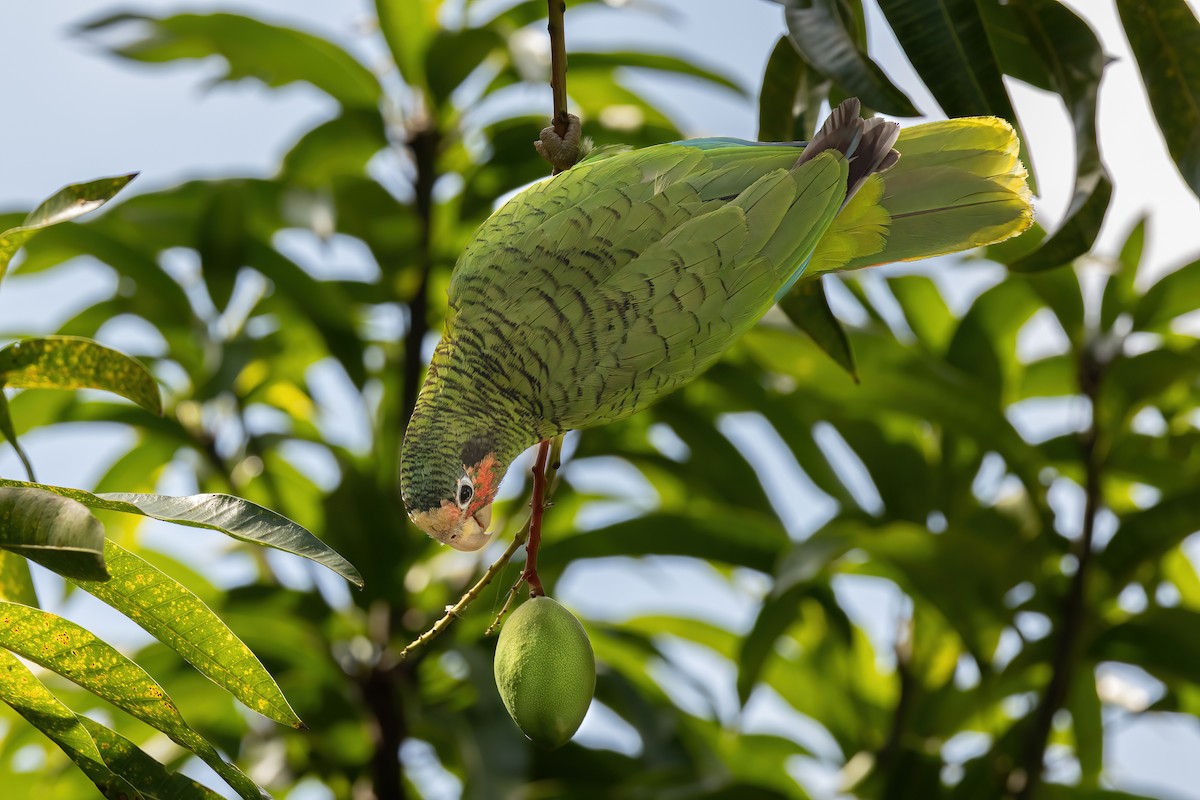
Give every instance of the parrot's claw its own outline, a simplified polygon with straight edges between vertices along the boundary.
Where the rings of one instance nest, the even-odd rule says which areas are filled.
[[[554,167],[556,173],[570,169],[582,157],[581,138],[582,129],[579,117],[567,113],[568,125],[565,134],[560,136],[554,125],[547,126],[539,133],[539,140],[534,142],[535,150]]]

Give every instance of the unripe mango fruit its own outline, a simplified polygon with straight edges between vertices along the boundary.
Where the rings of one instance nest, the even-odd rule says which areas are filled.
[[[526,601],[511,616],[500,633],[494,660],[495,679],[501,697],[510,715],[525,735],[536,744],[552,749],[563,745],[572,737],[584,718],[594,693],[596,677],[594,655],[586,633],[578,620],[563,606],[549,597],[539,596]]]

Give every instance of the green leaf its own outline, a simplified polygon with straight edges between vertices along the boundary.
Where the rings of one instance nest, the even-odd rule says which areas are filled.
[[[35,488],[0,488],[0,547],[31,559],[68,578],[105,582],[109,577],[104,558],[104,531],[101,524],[84,505],[74,500]]]
[[[245,800],[258,800],[267,796],[235,766],[225,761],[211,744],[188,726],[167,694],[143,669],[82,627],[53,614],[6,601],[0,601],[0,646],[59,674],[160,731],[198,756],[224,779]]]
[[[714,513],[698,516],[662,512],[650,514],[564,539],[543,543],[541,553],[546,563],[565,564],[573,560],[615,556],[676,555],[724,562],[769,573],[788,541],[787,535],[777,520],[747,512],[733,513]]]
[[[948,117],[995,115],[1015,124],[1016,120],[975,0],[942,0],[934,4],[923,0],[880,0],[880,6],[905,53]]]
[[[1102,705],[1097,693],[1095,673],[1088,665],[1079,668],[1071,681],[1067,705],[1071,714],[1075,743],[1074,750],[1080,765],[1082,786],[1091,789],[1098,788],[1103,768],[1104,746],[1104,729],[1102,715]]]
[[[767,62],[759,96],[758,141],[784,141],[792,138],[792,132],[796,123],[795,107],[806,78],[807,67],[788,37],[782,37],[777,42]]]
[[[948,307],[937,285],[931,278],[920,275],[904,275],[887,278],[888,286],[904,314],[907,323],[919,342],[935,354],[944,352],[955,329],[955,319]]]
[[[1113,186],[1105,173],[1096,173],[1093,180],[1079,185],[1068,209],[1067,216],[1060,228],[1047,238],[1038,249],[1008,265],[1011,271],[1022,273],[1043,271],[1068,264],[1089,251],[1094,243],[1106,215],[1111,199]]]
[[[201,15],[185,14],[158,18],[148,15],[125,13],[100,18],[83,25],[81,30],[89,33],[132,23],[131,29],[149,32],[111,50],[116,54],[132,60],[155,63],[220,56],[227,62],[227,72],[217,80],[228,81],[254,77],[270,87],[282,87],[302,80],[325,92],[346,107],[376,107],[382,96],[381,86],[373,74],[354,57],[327,39],[287,27],[273,25],[248,17],[225,13]]]
[[[108,493],[94,494],[78,489],[0,479],[0,486],[38,488],[73,499],[91,508],[135,514],[188,526],[216,530],[240,540],[270,547],[307,558],[325,566],[357,586],[362,587],[361,575],[351,564],[301,526],[281,515],[240,498],[222,494],[206,494],[178,497],[149,494]]]
[[[1200,528],[1200,489],[1192,489],[1164,498],[1154,506],[1125,516],[1103,552],[1099,554],[1098,561],[1111,576],[1116,586],[1124,586],[1137,572],[1142,565],[1156,562]]]
[[[0,549],[0,599],[9,600],[33,607],[38,607],[39,603],[28,566],[27,561],[19,555]]]
[[[1182,176],[1194,193],[1200,194],[1200,23],[1194,11],[1185,0],[1118,0],[1117,5],[1127,38],[1139,67],[1155,117],[1171,154]]]
[[[1141,262],[1144,248],[1147,219],[1143,216],[1130,232],[1121,248],[1114,273],[1109,275],[1104,287],[1101,314],[1101,330],[1109,330],[1121,312],[1131,311],[1138,298],[1135,281]]]
[[[734,80],[711,69],[699,66],[692,61],[668,55],[633,51],[601,52],[571,51],[568,58],[569,70],[572,75],[585,72],[598,71],[606,73],[616,69],[635,68],[698,78],[744,95],[744,90]]]
[[[1136,665],[1169,684],[1183,681],[1200,686],[1200,613],[1185,608],[1153,607],[1145,612],[1100,633],[1092,643],[1089,655],[1096,660],[1110,660]]]
[[[68,185],[47,199],[26,217],[20,226],[3,231],[0,235],[0,279],[4,276],[10,262],[21,246],[43,229],[78,217],[98,208],[114,196],[138,174],[137,173],[99,179],[85,183]]]
[[[807,280],[803,279],[779,302],[779,306],[793,323],[807,334],[821,349],[858,382],[859,378],[855,366],[853,354],[843,326],[830,309],[823,284],[819,278]]]
[[[381,31],[402,78],[412,88],[426,88],[425,61],[425,51],[433,30],[437,30],[436,9],[433,4],[408,0],[375,0],[375,8]]]
[[[505,46],[505,41],[496,31],[486,28],[467,28],[458,30],[439,29],[425,51],[425,71],[431,99],[436,106],[443,106],[449,101],[453,92],[492,54]]]
[[[1200,261],[1195,261],[1163,276],[1159,281],[1149,288],[1133,307],[1133,325],[1135,330],[1148,331],[1163,331],[1177,317],[1195,310],[1200,306],[1200,267]]]
[[[773,0],[786,8],[785,15],[790,35],[797,49],[808,64],[835,82],[849,94],[857,96],[866,106],[894,116],[917,116],[919,112],[857,42],[839,11],[836,0]]]
[[[6,703],[60,748],[96,786],[103,797],[114,799],[141,800],[142,796],[127,780],[109,767],[95,741],[76,714],[58,700],[42,682],[37,679],[29,669],[7,650],[0,649],[0,700]]]
[[[791,625],[796,622],[802,606],[801,601],[807,597],[809,592],[807,586],[794,586],[783,592],[775,591],[764,600],[750,632],[743,638],[737,658],[738,670],[736,683],[739,701],[744,707],[758,683],[769,658],[774,654],[777,641]]]
[[[109,767],[156,800],[221,800],[221,795],[182,774],[171,772],[123,736],[86,717],[79,716],[79,721],[99,746],[105,762]]]
[[[0,350],[0,379],[5,385],[21,388],[81,389],[85,388],[107,390],[128,399],[157,415],[162,413],[161,399],[157,384],[151,374],[138,360],[88,339],[63,336],[50,336],[20,340]]]
[[[80,587],[125,615],[179,654],[199,671],[253,710],[280,723],[299,729],[305,727],[287,702],[278,686],[257,658],[213,611],[184,586],[136,555],[110,541],[106,543],[104,553],[113,579],[102,583],[83,580],[75,581]],[[5,492],[29,490],[0,489]]]

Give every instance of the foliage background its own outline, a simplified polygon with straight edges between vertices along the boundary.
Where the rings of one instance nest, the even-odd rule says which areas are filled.
[[[851,323],[864,386],[854,390],[809,340],[783,329],[757,335],[706,381],[641,420],[583,437],[552,518],[563,598],[589,618],[605,671],[598,708],[577,745],[552,760],[525,750],[491,694],[487,603],[417,667],[390,670],[386,655],[438,611],[476,562],[436,550],[405,527],[389,481],[406,388],[422,342],[397,347],[422,268],[413,166],[402,145],[363,168],[382,130],[374,115],[295,84],[268,94],[249,81],[200,97],[193,87],[223,72],[221,64],[115,65],[73,36],[70,58],[139,87],[122,101],[106,90],[49,108],[36,80],[26,81],[25,124],[5,127],[18,208],[66,181],[143,166],[143,190],[167,194],[126,201],[81,232],[46,238],[0,295],[7,334],[46,330],[48,320],[149,358],[169,390],[179,425],[160,429],[106,399],[17,397],[13,411],[47,480],[119,490],[234,490],[287,511],[372,572],[361,596],[276,558],[255,559],[243,547],[213,563],[224,542],[109,526],[111,536],[170,554],[159,558],[212,605],[266,660],[313,733],[277,731],[239,712],[169,655],[73,597],[66,609],[122,633],[195,723],[280,796],[364,791],[390,768],[397,740],[410,795],[492,797],[533,780],[527,796],[582,796],[562,787],[590,775],[656,796],[655,780],[687,796],[828,795],[847,777],[862,797],[960,795],[995,768],[1044,696],[1059,598],[1071,590],[1061,557],[1081,528],[1084,507],[1077,435],[1089,421],[1071,366],[1105,337],[1117,314],[1082,313],[1066,267],[1034,279],[1010,277],[957,323],[976,294],[1005,278],[1001,267],[958,261],[861,276],[862,297],[831,287],[833,306]],[[1052,781],[1066,785],[1039,796],[1097,797],[1100,780],[1156,796],[1200,783],[1184,749],[1195,744],[1195,568],[1185,555],[1194,484],[1194,339],[1165,324],[1191,307],[1187,282],[1163,290],[1140,321],[1148,334],[1109,351],[1129,357],[1102,431],[1126,461],[1109,468],[1098,545],[1143,508],[1178,496],[1174,518],[1144,516],[1139,537],[1169,530],[1168,539],[1098,558],[1071,675],[1097,675],[1099,695],[1071,694],[1072,716],[1052,731]],[[630,56],[601,61],[591,82],[576,60],[570,83],[596,137],[642,144],[699,132],[753,136],[763,64],[785,26],[771,3],[745,0],[689,8],[687,37],[649,15],[632,35],[623,9],[572,11],[567,28],[572,49],[669,49],[734,76],[747,97],[695,82],[621,73],[652,98],[646,103],[610,87],[606,75]],[[1122,86],[1100,105],[1100,140],[1117,192],[1103,237],[1077,270],[1090,299],[1114,270],[1111,295],[1136,318],[1134,209],[1153,207],[1136,289],[1195,252],[1196,201],[1169,168],[1137,86]],[[535,86],[511,92],[495,113],[494,151],[449,146],[438,169],[468,177],[443,180],[430,239],[429,323],[436,332],[440,286],[457,250],[497,194],[544,172],[527,143],[548,106],[548,93]],[[1042,186],[1041,219],[1054,229],[1074,188],[1069,158],[1073,135],[1055,98],[1010,83]],[[29,730],[9,724],[3,741],[4,786],[88,797],[88,786]],[[1147,720],[1165,741],[1190,735],[1168,769],[1113,769],[1125,731]],[[376,34],[349,25],[370,9],[344,9],[303,26],[341,41],[374,67],[385,52]],[[743,715],[734,689],[754,664],[740,636],[772,629],[787,632]],[[340,114],[342,129],[273,169],[292,134],[269,143],[262,131],[291,113],[301,131]],[[937,107],[876,23],[872,51],[920,110]],[[605,130],[604,106],[637,106],[645,124],[633,130]],[[157,755],[179,764],[183,755],[119,716],[114,722]],[[1086,12],[1105,32],[1105,51],[1125,47],[1111,8]],[[169,188],[208,153],[208,174],[252,176]],[[117,431],[71,423],[39,437],[41,425],[116,415],[128,421]],[[898,623],[913,618],[917,632],[911,658],[896,654]],[[1024,457],[1035,520],[1008,512],[1026,502],[1016,475]],[[954,314],[946,314],[925,281],[895,276],[933,273]],[[900,409],[895,391],[942,387]],[[1106,80],[1137,81],[1129,56]],[[57,608],[59,584],[42,580],[43,601]],[[75,3],[77,21],[100,14],[97,4]],[[80,120],[92,121],[107,137],[81,135]],[[788,536],[826,547],[788,550]],[[448,107],[438,122],[451,129],[460,121]],[[93,701],[62,688],[77,709]],[[607,114],[623,125],[632,109]]]

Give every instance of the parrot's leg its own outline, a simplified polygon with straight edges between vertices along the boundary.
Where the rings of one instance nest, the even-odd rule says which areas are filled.
[[[526,548],[527,553],[525,569],[521,577],[529,584],[531,596],[544,596],[545,593],[537,573],[536,564],[537,551],[540,544],[542,518],[545,506],[546,470],[550,447],[550,440],[544,440],[539,445],[533,469],[533,493],[529,533]]]

